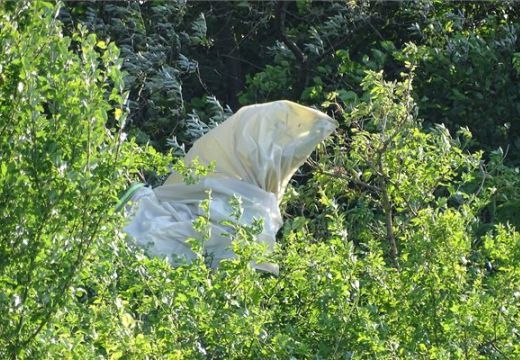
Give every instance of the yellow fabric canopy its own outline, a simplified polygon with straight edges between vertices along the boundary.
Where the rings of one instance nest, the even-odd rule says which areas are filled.
[[[231,247],[232,235],[227,227],[221,225],[222,220],[229,220],[231,209],[228,201],[234,194],[242,198],[243,214],[239,221],[242,225],[250,225],[254,218],[264,218],[264,228],[257,240],[266,244],[269,250],[273,249],[277,232],[282,225],[279,205],[290,178],[309,156],[319,142],[325,139],[336,127],[337,123],[326,115],[316,110],[288,101],[274,102],[243,107],[238,112],[197,140],[184,159],[187,166],[197,157],[200,164],[205,165],[215,162],[215,171],[196,184],[186,185],[179,174],[173,173],[163,185],[153,189],[143,188],[134,196],[135,210],[131,220],[124,230],[134,238],[139,245],[145,247],[150,255],[167,257],[172,265],[180,264],[179,257],[191,261],[195,256],[186,240],[197,235],[193,229],[192,222],[200,213],[199,204],[206,196],[206,190],[212,190],[212,199],[210,207],[211,237],[203,246],[212,259],[212,266],[217,266],[220,260],[235,257]],[[274,264],[252,264],[256,268],[278,274],[278,266]]]

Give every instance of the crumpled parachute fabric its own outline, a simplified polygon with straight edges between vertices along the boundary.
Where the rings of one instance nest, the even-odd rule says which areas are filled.
[[[337,125],[336,121],[318,111],[286,100],[243,107],[235,114],[196,141],[183,160],[188,166],[196,157],[201,165],[216,164],[214,172],[203,178],[196,184],[185,184],[181,175],[174,173],[166,180],[165,184],[154,189],[143,188],[133,197],[134,209],[131,221],[124,229],[141,246],[146,247],[148,253],[153,256],[167,257],[170,263],[175,266],[179,263],[179,257],[191,260],[196,257],[186,239],[200,236],[194,231],[192,223],[202,213],[198,205],[207,198],[207,189],[212,191],[212,199],[210,206],[211,238],[203,244],[205,252],[211,255],[212,266],[217,266],[219,261],[234,256],[230,246],[229,228],[219,224],[224,220],[230,220],[231,207],[228,202],[233,195],[239,196],[242,200],[243,214],[238,223],[248,225],[256,218],[264,218],[264,228],[257,241],[265,243],[269,249],[273,249],[277,232],[283,224],[279,206],[290,178],[305,161],[317,145],[333,132]],[[255,268],[277,274],[279,269],[275,263],[253,264]]]

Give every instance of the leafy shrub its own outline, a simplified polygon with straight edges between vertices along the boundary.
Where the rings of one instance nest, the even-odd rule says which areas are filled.
[[[62,35],[61,25],[56,18],[57,7],[49,3],[23,1],[3,3],[0,7],[0,46],[3,50],[0,56],[0,160],[1,215],[2,230],[0,234],[0,313],[0,353],[2,357],[37,357],[38,351],[37,338],[47,331],[55,313],[69,302],[75,291],[71,286],[89,253],[100,239],[110,239],[119,219],[113,209],[119,192],[126,186],[131,172],[135,172],[145,157],[144,151],[125,141],[124,125],[127,115],[124,109],[123,79],[118,48],[86,33],[84,27],[70,38]],[[72,47],[78,48],[78,55],[70,51]]]

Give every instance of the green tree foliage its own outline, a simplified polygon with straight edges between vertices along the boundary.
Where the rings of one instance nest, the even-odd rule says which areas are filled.
[[[275,277],[256,272],[250,265],[252,260],[265,261],[265,256],[254,240],[261,224],[244,227],[228,222],[236,231],[233,242],[238,258],[223,262],[216,272],[206,267],[200,245],[208,229],[210,197],[201,204],[202,216],[194,223],[201,236],[191,242],[200,255],[193,263],[173,269],[164,260],[148,258],[127,244],[116,232],[111,242],[99,242],[73,284],[74,294],[66,307],[58,309],[53,326],[38,338],[38,349],[56,356],[126,358],[323,358],[486,358],[517,357],[519,353],[517,325],[520,319],[518,285],[519,281],[520,235],[510,227],[498,226],[481,238],[474,234],[482,198],[463,191],[481,155],[463,153],[459,141],[442,128],[433,133],[425,133],[419,126],[410,94],[411,78],[392,83],[383,81],[380,73],[370,73],[363,82],[367,97],[347,118],[361,128],[352,137],[347,155],[342,142],[334,141],[317,153],[317,170],[305,185],[292,190],[300,196],[287,199],[287,206],[304,209],[302,214],[288,219],[281,234],[279,248],[267,258],[281,265],[280,277]],[[393,253],[389,244],[388,210],[384,201],[391,203],[391,230],[397,251]],[[240,218],[239,202],[235,201],[232,217]]]
[[[469,3],[459,7],[439,6],[430,10],[430,15],[425,23],[415,24],[414,29],[421,38],[423,44],[417,82],[417,96],[421,114],[430,123],[444,123],[451,127],[458,126],[467,126],[475,133],[478,146],[483,146],[488,150],[494,150],[499,146],[511,152],[507,157],[517,164],[519,160],[517,153],[520,149],[520,126],[517,120],[520,116],[520,90],[517,85],[520,73],[515,65],[515,59],[519,52],[518,33],[520,26],[520,19],[516,6],[507,2],[499,3]]]
[[[420,115],[428,125],[443,123],[453,132],[463,125],[475,134],[472,149],[495,150],[498,146],[507,149],[506,163],[517,163],[520,143],[520,130],[515,120],[520,114],[517,80],[520,67],[517,33],[520,21],[517,9],[511,1],[498,1],[475,3],[444,3],[430,0],[397,2],[339,2],[325,3],[305,1],[287,2],[195,2],[190,4],[174,1],[108,2],[69,2],[60,17],[72,28],[78,23],[82,23],[103,38],[113,39],[121,49],[124,70],[128,72],[126,86],[130,92],[129,101],[131,125],[142,143],[150,141],[162,148],[173,135],[182,143],[190,144],[207,124],[222,121],[227,115],[217,99],[235,110],[241,105],[283,98],[314,104],[324,101],[327,93],[340,89],[338,100],[352,106],[362,93],[360,83],[366,70],[385,70],[385,76],[391,80],[397,80],[407,60],[402,51],[410,40],[422,49],[418,54],[417,83],[413,94],[419,105]]]
[[[505,149],[487,154],[471,150],[473,140],[467,127],[449,132],[458,122],[439,90],[428,93],[428,81],[438,88],[462,89],[467,84],[458,72],[467,69],[454,61],[454,73],[440,66],[453,41],[466,41],[485,50],[474,70],[482,80],[497,76],[482,69],[492,55],[507,57],[512,45],[499,55],[482,43],[501,38],[503,24],[516,21],[507,3],[460,7],[476,27],[448,24],[462,19],[454,4],[416,2],[409,8],[397,3],[335,3],[329,6],[302,1],[291,3],[177,3],[171,2],[67,3],[65,10],[41,1],[2,2],[0,13],[0,245],[0,358],[214,359],[361,359],[365,358],[428,359],[499,359],[520,357],[520,235],[512,225],[518,221],[518,170],[504,163]],[[163,259],[150,258],[127,242],[120,230],[125,220],[114,210],[120,192],[137,176],[166,172],[170,158],[125,138],[128,121],[136,136],[163,144],[174,135],[187,144],[227,116],[217,98],[233,103],[268,100],[277,97],[290,97],[328,110],[341,124],[339,131],[318,149],[289,188],[282,205],[286,221],[273,254],[268,254],[255,240],[263,224],[260,218],[250,226],[240,226],[240,199],[231,199],[232,214],[225,225],[234,229],[233,248],[238,257],[222,262],[217,271],[207,268],[201,244],[208,237],[211,195],[201,203],[201,216],[193,223],[200,236],[189,241],[198,256],[194,262],[173,268]],[[281,265],[278,277],[255,271],[250,262],[272,261]],[[210,73],[212,59],[219,72],[236,81],[234,101],[222,81]],[[481,124],[498,124],[495,114],[514,114],[493,110],[476,96],[476,104],[491,114]],[[206,169],[188,168],[179,163],[174,167],[193,182]],[[436,111],[448,124],[423,126]],[[183,74],[182,58],[196,67]],[[455,99],[461,110],[474,103]],[[412,31],[402,24],[420,24]],[[435,14],[437,20],[429,20],[424,14]]]
[[[287,98],[312,104],[323,101],[327,92],[343,89],[338,99],[350,106],[363,93],[360,84],[366,70],[385,70],[385,76],[391,80],[398,79],[407,59],[402,52],[408,42],[412,41],[423,49],[417,55],[417,84],[413,93],[419,104],[420,115],[428,125],[444,123],[452,132],[465,125],[475,134],[473,149],[484,148],[490,152],[499,146],[511,148],[507,158],[509,163],[518,161],[520,129],[516,120],[519,116],[518,63],[518,30],[520,20],[517,8],[512,2],[448,3],[433,1],[378,2],[336,2],[330,3],[299,1],[264,3],[245,2],[220,4],[206,3],[194,5],[195,11],[207,13],[209,48],[189,50],[191,57],[208,65],[200,69],[207,86],[220,98],[235,104],[236,88],[240,88],[239,101],[242,105],[281,98]],[[228,50],[226,42],[220,38],[224,32],[234,39],[233,46]],[[227,81],[213,75],[215,63],[219,64],[219,72]]]
[[[125,104],[129,111],[129,128],[140,144],[149,142],[164,150],[167,140],[179,138],[182,143],[189,143],[195,140],[207,126],[200,119],[206,122],[221,122],[225,117],[225,111],[216,99],[204,93],[198,100],[183,88],[183,79],[191,75],[197,78],[200,88],[202,80],[198,77],[198,63],[186,57],[183,53],[187,47],[203,47],[207,45],[205,16],[200,13],[191,18],[186,15],[186,3],[182,1],[133,1],[129,2],[117,1],[76,1],[67,3],[60,13],[60,18],[70,33],[78,24],[82,24],[92,31],[101,39],[109,39],[118,45],[123,60],[122,69],[125,73],[125,89],[129,94],[128,100]],[[195,106],[198,112],[191,112]],[[186,97],[191,101],[185,102]]]
[[[71,37],[64,37],[57,19],[57,8],[48,2],[4,2],[0,8],[0,130],[0,186],[1,190],[0,277],[0,351],[1,357],[34,356],[35,340],[47,327],[56,311],[67,304],[75,290],[71,286],[86,257],[100,240],[109,241],[118,222],[113,210],[119,192],[126,186],[128,177],[144,159],[144,151],[129,143],[124,142],[126,114],[123,108],[125,94],[118,49],[82,29]]]

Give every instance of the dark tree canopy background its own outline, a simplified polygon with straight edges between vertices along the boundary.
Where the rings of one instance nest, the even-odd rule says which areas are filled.
[[[501,147],[508,150],[506,161],[517,164],[520,150],[520,108],[518,79],[520,70],[518,30],[520,22],[519,5],[513,1],[443,3],[434,1],[370,2],[321,2],[301,1],[287,2],[259,1],[177,2],[173,1],[89,2],[67,2],[60,15],[70,30],[81,22],[101,37],[116,41],[125,60],[123,69],[128,72],[126,81],[129,91],[132,124],[142,141],[151,141],[161,147],[173,134],[182,142],[190,143],[196,134],[190,133],[190,125],[223,120],[223,106],[235,111],[242,105],[284,98],[311,104],[324,101],[329,93],[339,89],[343,90],[338,99],[339,106],[349,108],[362,93],[359,84],[366,70],[384,70],[386,79],[399,79],[406,56],[401,52],[407,42],[414,42],[420,49],[417,58],[418,66],[413,94],[419,106],[420,116],[429,125],[442,122],[452,130],[466,125],[475,136],[475,148],[491,150]]]

